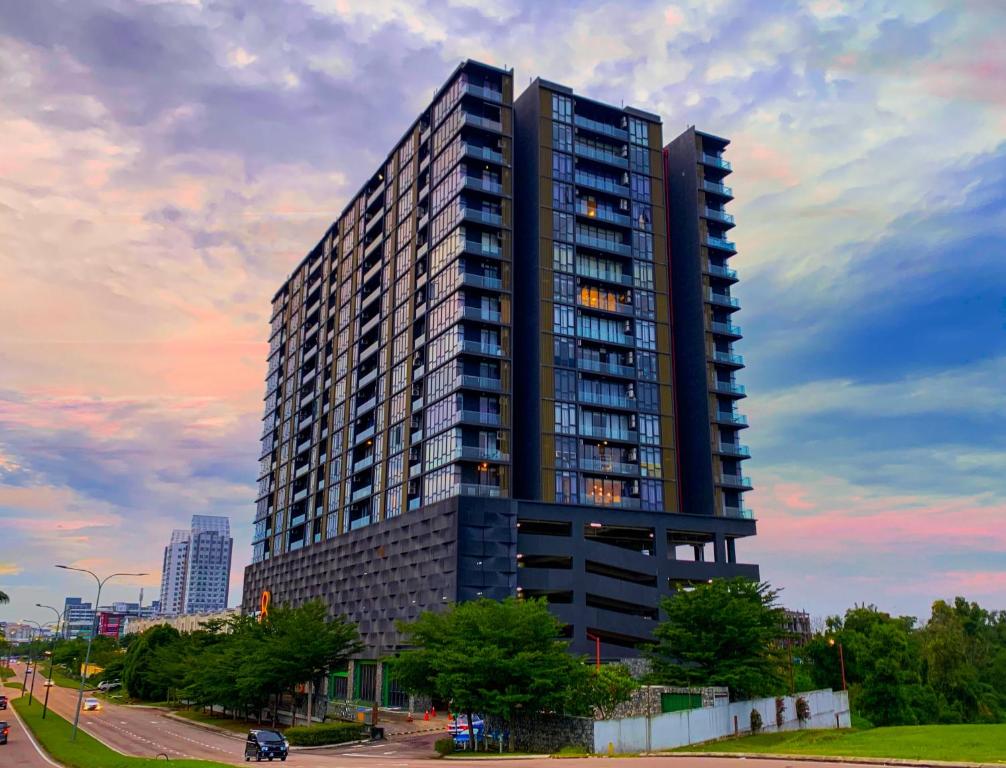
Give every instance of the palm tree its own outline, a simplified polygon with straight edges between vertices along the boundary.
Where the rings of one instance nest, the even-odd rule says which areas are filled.
[[[0,605],[4,604],[9,603],[9,596],[5,593],[6,592],[0,591]]]

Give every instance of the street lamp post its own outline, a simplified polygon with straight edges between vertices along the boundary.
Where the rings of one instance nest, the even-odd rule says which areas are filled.
[[[29,707],[33,699],[33,690],[35,678],[37,675],[37,670],[34,663],[34,639],[29,644],[29,664],[32,671],[31,681],[29,689]],[[33,624],[38,627],[38,633],[37,638],[40,639],[42,632],[42,626],[40,623],[24,619],[21,623]],[[26,676],[25,687],[29,686],[27,679],[27,671]],[[22,697],[25,691],[22,689]]]
[[[147,573],[114,573],[102,579],[90,570],[58,564],[54,567],[66,570],[71,570],[89,574],[94,578],[97,584],[97,593],[94,608],[94,617],[89,634],[83,669],[81,671],[81,677],[71,736],[71,740],[75,742],[82,703],[84,686],[88,670],[90,653],[94,634],[97,630],[97,615],[100,602],[100,596],[102,588],[107,581],[117,576],[145,576]]]
[[[47,678],[48,682],[45,693],[42,718],[46,718],[49,694],[52,686],[52,677],[54,654],[50,650],[50,661],[48,674]],[[54,607],[37,603],[35,607],[45,608],[53,610],[57,617],[56,632],[54,633],[58,636],[62,622],[63,616],[58,609]],[[55,643],[53,643],[53,650],[55,647]]]
[[[840,664],[842,687],[843,692],[847,690],[846,676],[845,672],[843,646],[840,640],[837,645]],[[837,641],[833,638],[829,638],[829,646],[835,646]]]

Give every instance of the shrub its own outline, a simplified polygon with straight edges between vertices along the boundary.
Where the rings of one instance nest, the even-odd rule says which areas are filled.
[[[752,734],[756,734],[760,732],[763,726],[763,720],[760,712],[756,709],[752,709],[750,715],[750,729]]]
[[[435,751],[442,756],[450,754],[455,751],[455,746],[452,738],[442,738],[435,741],[434,746]]]
[[[797,698],[796,703],[796,712],[798,720],[802,723],[810,719],[811,714],[809,704],[803,696]]]
[[[776,724],[780,729],[784,723],[785,701],[782,697],[778,697],[775,699],[776,715]]]
[[[286,729],[284,734],[292,746],[317,746],[342,743],[357,740],[363,737],[363,727],[357,723],[345,722],[335,722],[309,726],[299,726]]]

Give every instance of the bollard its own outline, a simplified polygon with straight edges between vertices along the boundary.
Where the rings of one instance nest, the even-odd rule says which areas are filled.
[[[614,746],[613,742],[609,742],[608,744],[608,748],[607,753],[608,753],[608,757],[613,757],[614,755]]]

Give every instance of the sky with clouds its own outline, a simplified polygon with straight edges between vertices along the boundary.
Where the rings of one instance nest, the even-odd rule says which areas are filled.
[[[113,600],[157,595],[163,545],[194,514],[228,514],[235,534],[234,602],[249,555],[270,296],[462,58],[514,67],[518,90],[535,75],[567,84],[588,95],[661,113],[667,140],[689,125],[731,138],[740,295],[749,443],[759,537],[739,546],[739,559],[762,564],[763,577],[784,588],[784,603],[821,616],[866,601],[898,613],[925,615],[932,600],[959,594],[1006,609],[1006,47],[1006,6],[995,0],[885,2],[881,0],[619,2],[312,0],[16,0],[0,4],[0,587],[13,597],[0,619],[49,618],[33,606],[93,592],[92,583],[51,567],[61,561],[96,569],[152,572],[108,588]]]

